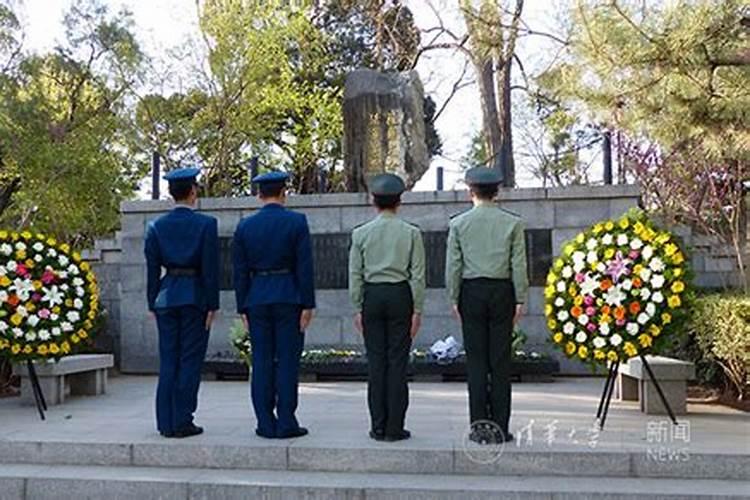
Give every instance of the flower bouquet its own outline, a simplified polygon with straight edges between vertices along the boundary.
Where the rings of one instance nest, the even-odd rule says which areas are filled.
[[[576,358],[593,365],[609,362],[624,361],[641,354],[656,353],[665,345],[670,327],[684,315],[686,302],[692,297],[686,258],[672,234],[654,226],[641,211],[632,211],[619,219],[599,222],[564,245],[562,254],[555,262],[547,277],[547,284],[545,290],[545,313],[554,344],[563,350],[568,357]]]
[[[33,234],[27,231],[21,232],[0,231],[0,357],[6,357],[15,363],[32,360],[56,360],[75,351],[77,347],[92,335],[99,309],[98,289],[95,277],[88,264],[66,244],[41,234]]]

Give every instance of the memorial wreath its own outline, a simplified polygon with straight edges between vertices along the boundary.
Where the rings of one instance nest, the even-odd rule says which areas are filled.
[[[56,360],[72,352],[91,335],[99,309],[98,289],[95,277],[88,264],[82,261],[80,254],[72,251],[68,244],[58,242],[53,238],[25,231],[21,232],[0,231],[0,356],[9,358],[13,362],[51,359]]]
[[[681,321],[685,314],[687,303],[693,294],[689,284],[690,274],[685,256],[674,236],[670,232],[657,228],[641,211],[631,211],[619,219],[599,222],[564,245],[561,256],[556,259],[548,275],[545,291],[545,314],[553,342],[569,356],[593,364],[621,361],[643,354],[659,353],[668,342],[669,330]]]

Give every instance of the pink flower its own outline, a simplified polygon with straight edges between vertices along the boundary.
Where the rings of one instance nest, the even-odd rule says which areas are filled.
[[[622,319],[620,319],[616,320],[616,322],[617,326],[621,326],[625,325],[626,321],[624,318]]]
[[[597,328],[595,323],[591,322],[587,324],[587,329],[591,332],[595,331]]]
[[[640,252],[637,250],[631,250],[629,254],[629,258],[633,260],[637,259],[640,256]]]
[[[50,310],[45,308],[46,309],[42,309],[38,312],[38,316],[43,319],[47,319],[49,318],[51,313]]]
[[[575,281],[579,283],[582,283],[585,279],[585,275],[581,273],[577,273],[575,277]]]
[[[589,306],[593,305],[595,301],[594,297],[589,295],[584,298],[584,301],[585,305]],[[587,311],[587,315],[589,315],[588,313]]]
[[[56,278],[56,276],[53,271],[49,270],[46,270],[43,274],[41,278],[41,280],[44,284],[48,285],[54,282]]]
[[[20,276],[25,277],[28,275],[28,270],[24,264],[20,263],[18,263],[16,269],[16,274]]]
[[[595,316],[596,312],[596,309],[593,307],[587,307],[585,311],[586,315],[590,317],[591,317]]]

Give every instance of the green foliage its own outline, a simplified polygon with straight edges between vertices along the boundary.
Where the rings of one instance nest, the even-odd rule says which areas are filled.
[[[236,320],[230,329],[229,338],[231,344],[238,357],[248,366],[252,366],[252,347],[249,334],[245,328],[243,322],[239,320]]]
[[[700,350],[702,360],[709,360],[721,367],[726,380],[734,393],[741,399],[749,393],[750,389],[750,297],[746,295],[733,294],[711,294],[696,300],[692,313],[690,332],[695,344]]]
[[[73,241],[88,241],[117,227],[120,201],[129,197],[134,191],[137,175],[130,165],[123,146],[128,129],[125,95],[137,72],[142,58],[139,48],[131,33],[132,25],[128,12],[111,15],[103,5],[93,1],[77,1],[65,17],[66,41],[52,53],[39,55],[23,55],[13,71],[5,74],[0,90],[0,184],[9,205],[0,216],[1,222],[12,227],[28,227]]]
[[[461,158],[460,163],[462,169],[467,170],[467,169],[482,166],[488,166],[489,162],[489,156],[484,135],[480,130],[472,136],[468,152]]]

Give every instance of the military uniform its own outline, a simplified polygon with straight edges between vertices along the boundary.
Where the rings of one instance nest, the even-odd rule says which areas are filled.
[[[507,438],[511,400],[510,376],[511,358],[511,338],[516,305],[524,302],[528,286],[523,223],[518,216],[500,208],[493,201],[478,201],[472,209],[453,218],[450,225],[447,247],[446,284],[452,304],[458,307],[461,317],[464,342],[467,358],[470,416],[472,424],[487,420],[495,422]],[[467,171],[466,182],[470,185],[498,185],[501,179],[495,170],[481,167]]]
[[[147,266],[147,297],[149,310],[155,313],[159,336],[159,378],[156,401],[157,429],[166,437],[181,437],[199,433],[203,430],[193,424],[193,414],[196,410],[201,370],[207,347],[209,332],[206,328],[207,313],[219,309],[219,284],[217,219],[196,212],[186,205],[179,205],[172,210],[149,224],[145,241],[145,254]],[[199,170],[195,168],[186,168],[172,171],[164,177],[170,182],[194,182]],[[167,270],[162,277],[162,269]]]
[[[396,440],[410,437],[408,432],[403,429],[408,402],[407,369],[412,339],[410,333],[413,314],[422,312],[425,288],[425,262],[423,241],[420,229],[398,218],[393,211],[383,210],[375,219],[353,230],[349,261],[349,286],[351,298],[356,311],[361,312],[364,338],[368,361],[368,402],[371,418],[371,436],[375,439]],[[399,196],[405,189],[403,181],[395,175],[383,174],[374,178],[369,185],[372,195]]]
[[[252,348],[252,366],[251,397],[257,420],[257,435],[268,438],[287,438],[306,434],[307,430],[299,426],[295,414],[298,403],[298,379],[300,358],[304,342],[304,332],[300,331],[300,318],[302,311],[315,308],[313,260],[310,234],[306,217],[302,214],[291,211],[280,204],[269,203],[253,215],[242,220],[236,230],[233,243],[234,281],[238,313],[248,316]],[[288,176],[277,171],[255,177],[252,181],[258,184],[271,183],[285,183]]]

